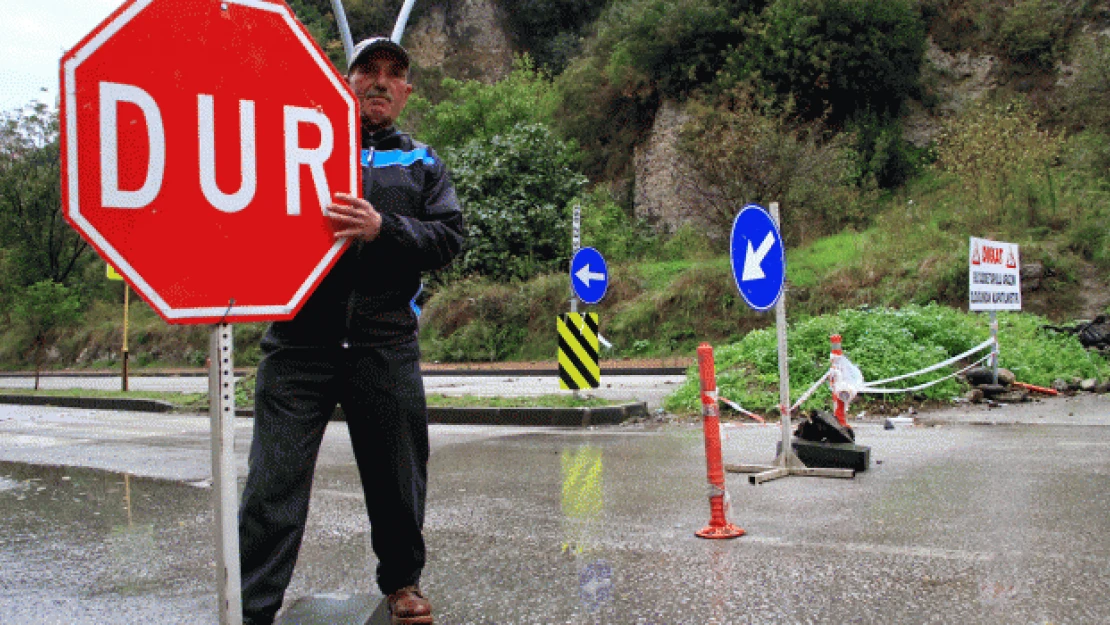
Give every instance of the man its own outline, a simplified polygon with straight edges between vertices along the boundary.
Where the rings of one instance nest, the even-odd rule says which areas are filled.
[[[271,623],[282,603],[303,537],[316,458],[324,431],[337,403],[343,407],[362,483],[371,527],[371,541],[379,562],[376,573],[379,588],[387,597],[394,625],[431,625],[431,606],[418,587],[425,560],[423,528],[429,443],[424,389],[420,370],[416,315],[410,303],[420,288],[420,273],[444,268],[460,250],[464,238],[461,210],[444,165],[432,150],[393,128],[414,87],[408,81],[409,56],[402,47],[381,36],[359,42],[348,65],[348,81],[359,101],[361,110],[363,198],[337,193],[326,211],[337,237],[351,237],[350,246],[293,320],[272,324],[262,341],[263,356],[257,371],[254,430],[240,520],[243,613],[247,624]]]

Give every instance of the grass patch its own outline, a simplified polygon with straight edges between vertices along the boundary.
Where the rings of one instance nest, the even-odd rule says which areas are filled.
[[[812,287],[818,285],[822,277],[839,268],[858,264],[862,257],[862,252],[866,247],[867,235],[857,232],[848,231],[815,241],[807,247],[796,250],[787,250],[787,276],[791,284],[802,287]]]

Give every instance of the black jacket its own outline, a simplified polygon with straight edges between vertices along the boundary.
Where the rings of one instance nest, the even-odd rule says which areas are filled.
[[[421,273],[445,267],[460,251],[465,237],[461,209],[444,163],[430,147],[415,141],[408,135],[391,128],[364,137],[362,158],[363,196],[382,214],[381,234],[372,243],[354,240],[292,320],[272,323],[263,344],[294,347],[329,347],[347,343],[352,346],[394,344],[414,339],[417,331],[417,317],[409,304],[420,288]]]

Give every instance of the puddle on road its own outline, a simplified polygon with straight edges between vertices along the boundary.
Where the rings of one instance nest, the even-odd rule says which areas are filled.
[[[23,615],[11,622],[29,622],[28,617],[47,618],[38,622],[64,622],[69,609],[83,612],[92,604],[119,605],[119,597],[146,598],[152,606],[168,598],[206,596],[212,592],[211,491],[174,483],[86,469],[32,466],[0,462],[0,579],[5,580],[0,586],[10,598],[24,594],[31,599],[18,603],[0,602],[0,613]],[[36,606],[34,597],[50,598]]]

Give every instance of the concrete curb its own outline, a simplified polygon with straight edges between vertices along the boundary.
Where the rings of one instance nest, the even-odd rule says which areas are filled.
[[[144,399],[100,398],[61,396],[18,395],[0,394],[0,404],[51,406],[57,407],[112,410],[150,412],[160,413],[171,412],[177,409],[174,404],[159,400]]]
[[[631,418],[648,416],[647,403],[639,402],[612,406],[580,408],[470,407],[428,407],[429,422],[435,424],[503,425],[528,426],[583,427],[619,424]],[[5,395],[0,393],[0,404],[32,405],[92,409],[164,413],[179,410],[174,404],[159,400],[55,396]],[[253,417],[253,408],[236,409],[236,417]],[[332,420],[345,420],[341,410],[337,408]]]

